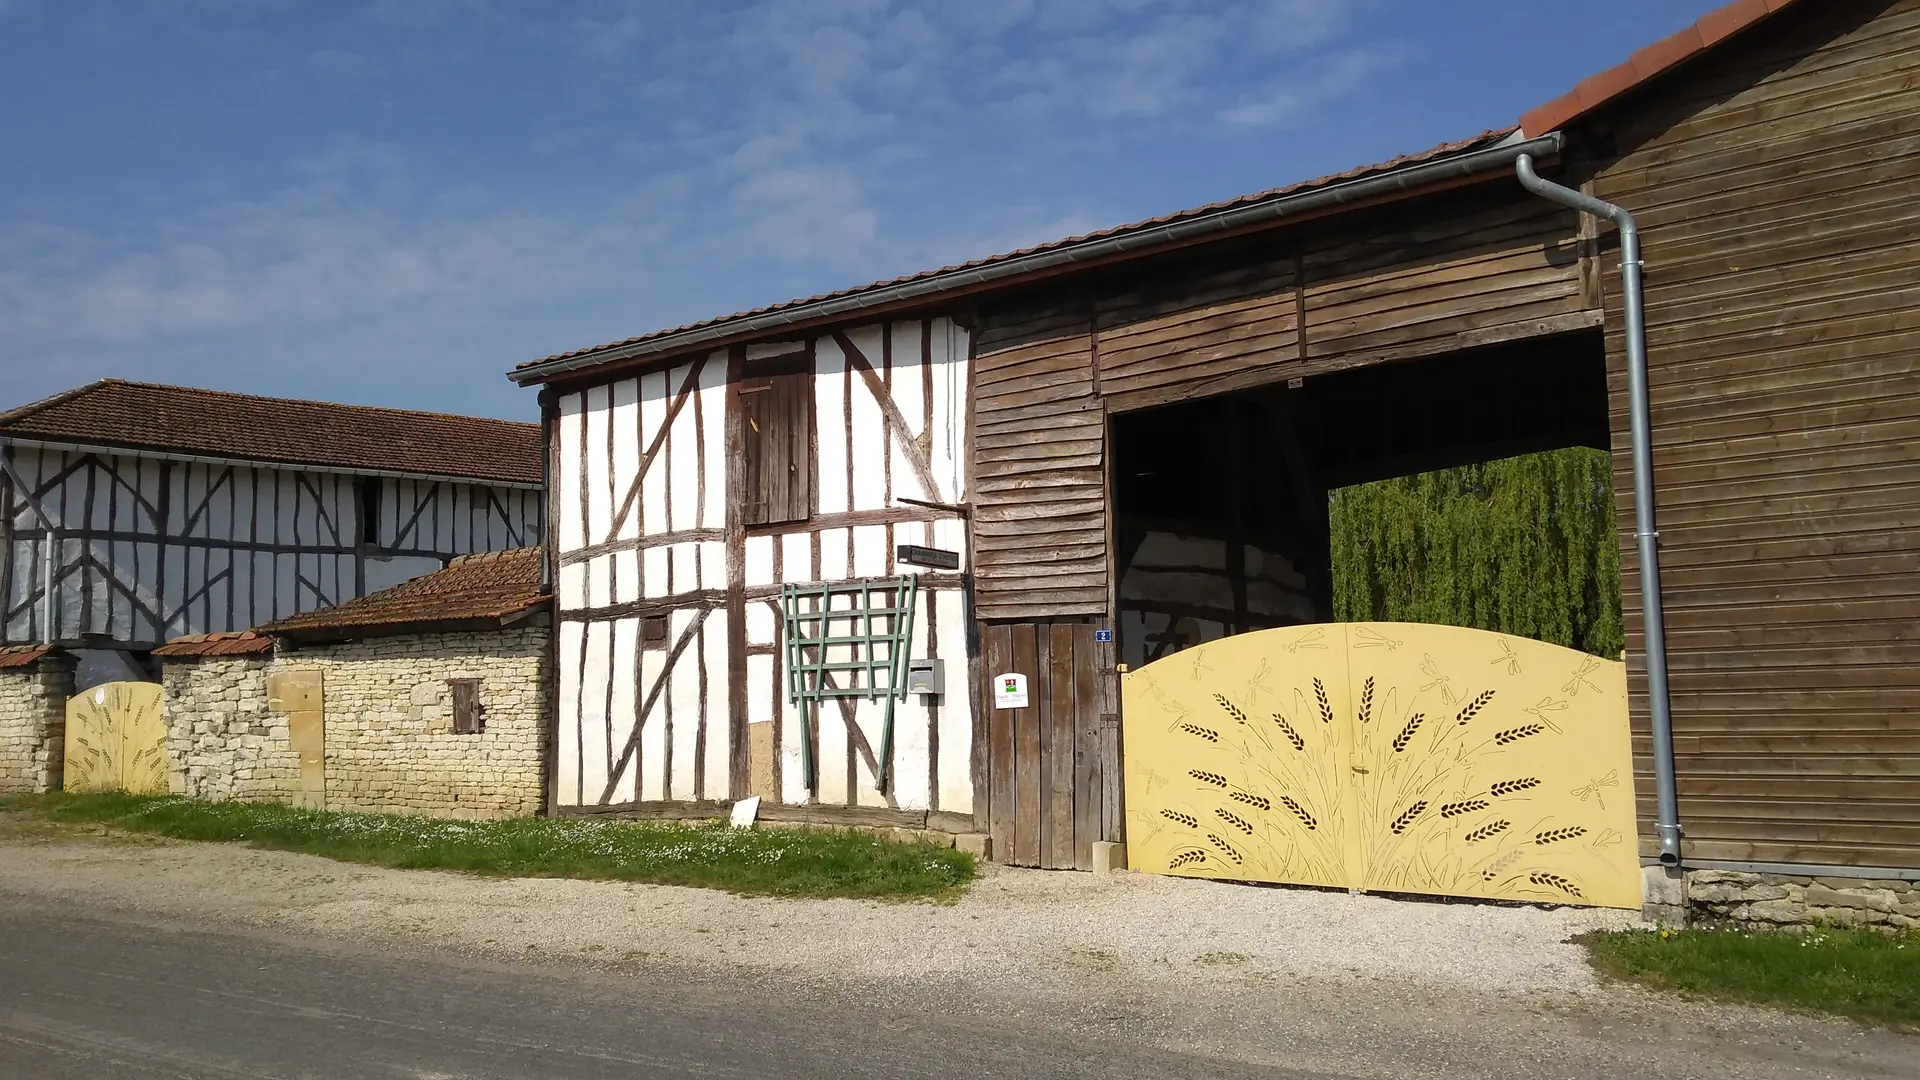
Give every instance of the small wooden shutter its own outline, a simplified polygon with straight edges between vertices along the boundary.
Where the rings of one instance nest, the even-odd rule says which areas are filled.
[[[739,389],[743,419],[745,471],[745,523],[749,525],[807,521],[812,511],[814,466],[811,432],[813,414],[811,365],[804,360],[786,364],[784,370],[763,374],[750,371]]]
[[[483,732],[484,724],[479,697],[479,679],[454,679],[448,681],[452,699],[454,719],[453,729],[455,734],[475,734]]]

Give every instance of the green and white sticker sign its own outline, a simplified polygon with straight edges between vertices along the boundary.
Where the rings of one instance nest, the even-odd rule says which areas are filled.
[[[995,709],[1020,709],[1029,707],[1029,700],[1027,678],[1024,674],[1014,673],[1006,673],[995,676],[993,682],[993,700]]]

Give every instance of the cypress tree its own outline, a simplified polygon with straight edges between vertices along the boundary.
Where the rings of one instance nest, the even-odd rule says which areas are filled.
[[[1620,609],[1619,554],[1609,455],[1604,451],[1575,447],[1338,489],[1329,496],[1335,617],[1342,621],[1407,621],[1471,627],[1532,638],[1616,659],[1624,646]]]

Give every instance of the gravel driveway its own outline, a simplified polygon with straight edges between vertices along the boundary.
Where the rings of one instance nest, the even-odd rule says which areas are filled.
[[[1108,876],[992,868],[964,898],[947,905],[753,899],[673,887],[381,870],[235,846],[0,830],[0,893],[130,918],[282,934],[609,974],[695,979],[727,971],[775,991],[877,1000],[948,1014],[1038,1013],[1076,1029],[1250,1060],[1351,1067],[1358,1053],[1380,1059],[1382,1076],[1485,1076],[1496,1062],[1511,1076],[1920,1076],[1920,1039],[1765,1012],[1686,1004],[1596,981],[1570,937],[1587,929],[1633,925],[1632,913],[1402,900],[1305,889],[1251,887],[1135,874]]]

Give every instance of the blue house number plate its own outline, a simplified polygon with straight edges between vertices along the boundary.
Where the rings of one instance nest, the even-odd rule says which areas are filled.
[[[1095,639],[1097,643],[1110,643],[1113,639],[1113,631],[1110,629],[1096,629],[1095,634]]]

